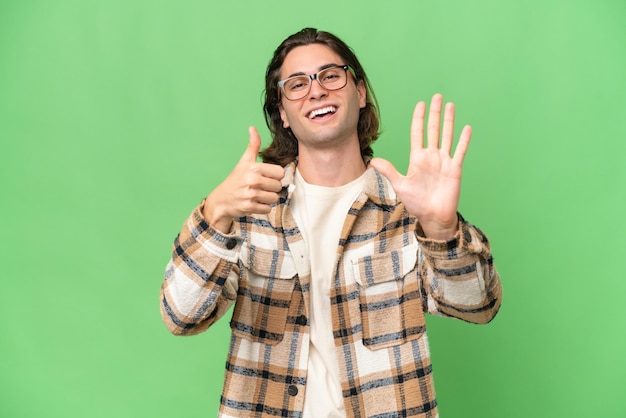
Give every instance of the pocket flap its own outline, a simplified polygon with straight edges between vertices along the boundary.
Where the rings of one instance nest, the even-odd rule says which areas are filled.
[[[297,274],[294,262],[290,252],[276,249],[267,249],[253,245],[250,245],[244,242],[240,254],[241,260],[246,268],[258,275],[270,278],[285,279],[293,279]]]
[[[383,253],[370,255],[351,260],[356,282],[363,287],[368,287],[377,284],[398,280],[402,278],[414,268],[417,261],[418,242],[400,248],[387,251]]]

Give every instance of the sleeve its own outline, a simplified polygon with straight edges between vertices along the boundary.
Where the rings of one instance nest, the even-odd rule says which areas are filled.
[[[437,315],[456,318],[469,322],[482,324],[490,322],[498,312],[501,304],[502,290],[500,278],[493,261],[491,250],[487,237],[476,227],[466,222],[459,213],[459,229],[453,239],[446,241],[428,240],[418,222],[416,233],[420,246],[418,257],[418,268],[422,283],[422,299],[425,311]]]
[[[239,271],[238,260],[242,240],[234,234],[225,235],[215,230],[207,223],[202,214],[202,204],[192,212],[173,244],[172,256],[167,265],[160,293],[161,316],[167,328],[175,335],[193,335],[206,330],[222,316],[235,301],[238,288]]]

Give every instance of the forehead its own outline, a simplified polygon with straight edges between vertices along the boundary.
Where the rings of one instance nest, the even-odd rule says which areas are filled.
[[[288,53],[285,58],[280,70],[280,78],[283,79],[297,73],[311,74],[317,72],[324,66],[330,64],[345,64],[343,59],[328,46],[320,44],[309,44],[311,45],[300,46],[295,48]]]

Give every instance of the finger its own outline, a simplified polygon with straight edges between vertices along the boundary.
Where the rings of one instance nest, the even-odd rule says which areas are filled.
[[[414,150],[422,149],[424,145],[423,143],[424,139],[424,128],[425,108],[426,106],[424,102],[419,102],[415,107],[413,112],[410,135],[411,145],[411,150],[416,149]]]
[[[389,180],[391,182],[392,186],[401,180],[403,177],[396,169],[391,162],[381,158],[375,158],[370,161],[370,165],[373,167]]]
[[[254,202],[250,202],[246,207],[242,208],[244,214],[266,214],[270,212],[272,208],[272,204],[267,204]]]
[[[454,103],[447,103],[445,108],[444,117],[444,121],[442,133],[441,144],[441,150],[446,152],[449,157],[452,149],[454,130],[455,108]]]
[[[261,143],[261,139],[255,127],[251,126],[248,131],[249,131],[249,142],[247,147],[245,151],[240,160],[240,162],[255,162],[257,158],[260,149]]]
[[[453,159],[459,166],[462,165],[468,149],[472,134],[472,130],[471,126],[467,125],[463,129],[461,134],[454,154]]]
[[[279,194],[274,192],[264,191],[259,191],[261,192],[257,192],[256,197],[255,195],[254,201],[256,204],[267,205],[275,204],[278,200],[279,198]]]
[[[267,163],[258,163],[258,168],[260,176],[266,177],[270,179],[277,180],[279,181],[283,179],[285,172],[284,168],[279,165]]]
[[[258,179],[257,186],[260,190],[267,191],[277,193],[282,190],[282,183],[277,179],[272,178],[265,176]]]
[[[238,193],[236,198],[238,201],[237,205],[241,213],[252,214],[268,213],[270,206],[274,204],[278,201],[279,197],[278,193],[260,190],[260,189],[253,188],[251,189],[243,190]]]
[[[439,142],[440,120],[441,111],[443,98],[442,98],[441,94],[435,94],[432,99],[431,102],[428,120],[428,136],[427,140],[428,148],[438,148]]]

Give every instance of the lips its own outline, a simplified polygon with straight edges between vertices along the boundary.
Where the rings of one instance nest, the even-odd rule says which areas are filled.
[[[336,112],[336,110],[337,110],[335,106],[328,106],[317,109],[315,109],[308,114],[307,116],[309,119],[313,119],[317,117],[323,116],[328,114],[332,114]]]

